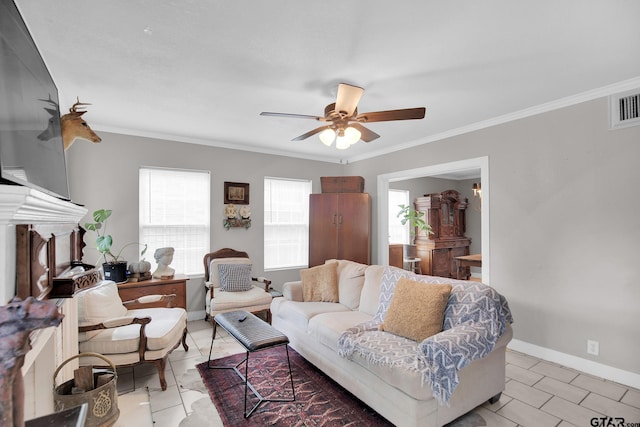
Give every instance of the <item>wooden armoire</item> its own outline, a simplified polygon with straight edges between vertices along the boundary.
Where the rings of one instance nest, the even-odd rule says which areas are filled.
[[[367,193],[321,193],[310,195],[309,216],[309,267],[324,264],[326,259],[345,259],[364,264],[370,264],[371,246],[370,242],[371,228],[371,196]]]
[[[416,236],[417,257],[421,258],[421,265],[422,274],[435,276],[457,278],[457,268],[455,257],[469,255],[469,247],[472,239],[465,237],[465,215],[468,204],[466,198],[461,198],[460,193],[454,190],[448,190],[441,193],[433,193],[416,198],[415,203],[416,210],[424,212],[424,218],[431,227],[433,234],[427,235],[425,231]]]

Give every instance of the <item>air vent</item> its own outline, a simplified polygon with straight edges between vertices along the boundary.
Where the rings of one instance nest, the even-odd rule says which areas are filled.
[[[615,129],[629,126],[640,125],[640,89],[630,91],[610,96],[610,129]]]

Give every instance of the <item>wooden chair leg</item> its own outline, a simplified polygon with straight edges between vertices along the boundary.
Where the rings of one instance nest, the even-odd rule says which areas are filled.
[[[152,361],[157,367],[161,388],[164,392],[167,388],[167,383],[165,378],[165,374],[166,362],[168,356],[167,354],[164,358]]]
[[[186,327],[183,333],[182,340],[182,345],[185,351],[188,351],[189,349],[189,348],[186,342],[187,335],[188,331]]]

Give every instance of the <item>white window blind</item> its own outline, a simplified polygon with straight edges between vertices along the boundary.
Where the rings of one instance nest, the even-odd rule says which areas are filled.
[[[389,225],[389,244],[410,244],[410,233],[409,224],[402,225],[401,219],[396,216],[401,209],[398,205],[407,205],[410,203],[409,198],[409,192],[404,190],[394,190],[390,189],[388,193],[388,199],[389,217],[388,221]]]
[[[274,178],[264,178],[264,256],[265,270],[306,267],[308,263],[309,207],[309,195],[312,189],[312,181]]]
[[[177,273],[190,274],[203,274],[202,258],[209,250],[210,228],[210,179],[208,171],[200,171],[153,168],[139,168],[139,242],[149,244],[146,259],[155,264],[154,253],[158,247],[173,247],[175,251],[171,266]]]

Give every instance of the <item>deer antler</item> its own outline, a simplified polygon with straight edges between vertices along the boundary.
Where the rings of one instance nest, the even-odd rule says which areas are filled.
[[[70,109],[70,112],[61,117],[62,135],[65,151],[74,143],[75,139],[84,139],[94,143],[98,143],[101,142],[101,138],[96,134],[82,118],[86,111],[78,111],[78,107],[92,105],[88,103],[81,103],[78,96],[77,101]]]
[[[93,105],[89,103],[82,103],[79,101],[79,97],[77,97],[77,102],[73,104],[71,108],[69,110],[70,113],[80,114],[80,115],[86,112],[87,111],[78,111],[77,108],[80,107],[89,105]]]

